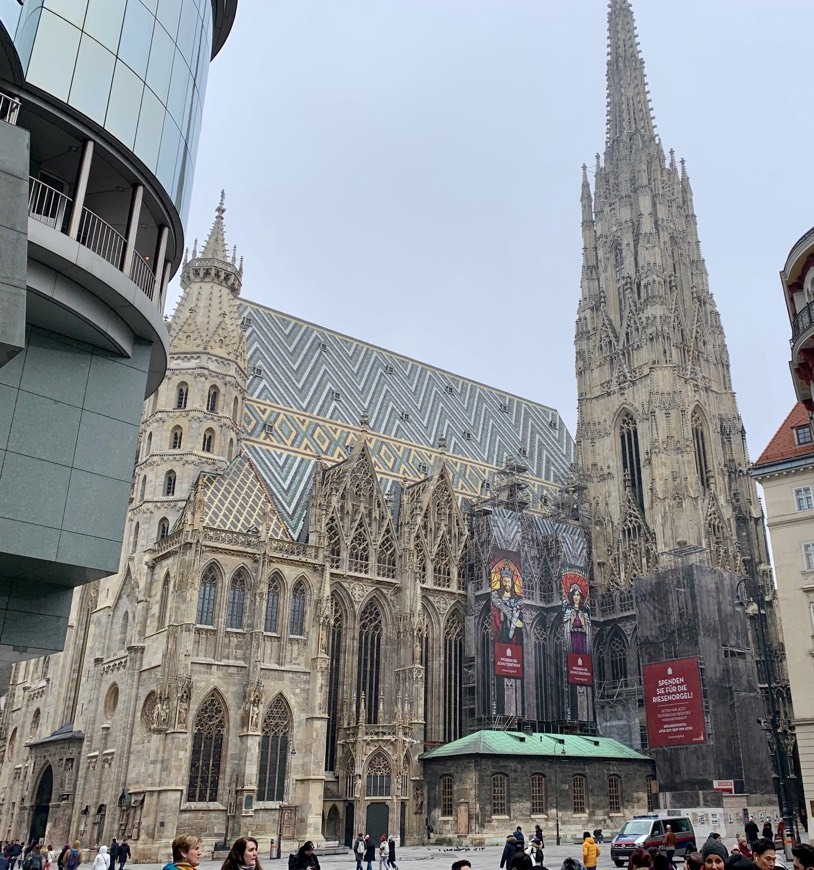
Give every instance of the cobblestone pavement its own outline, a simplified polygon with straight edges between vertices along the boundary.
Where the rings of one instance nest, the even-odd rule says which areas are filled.
[[[494,846],[455,849],[448,847],[407,846],[397,848],[397,861],[403,870],[449,870],[453,862],[466,857],[472,862],[472,870],[499,870],[502,847]],[[560,846],[552,845],[545,848],[545,866],[550,870],[560,870],[562,862],[567,856],[581,859],[581,845],[563,842]],[[355,862],[349,850],[347,855],[327,855],[320,857],[321,870],[355,870]],[[610,845],[607,840],[601,847],[602,851],[598,864],[599,870],[616,870],[608,854]],[[287,870],[287,855],[280,860],[273,860],[261,856],[263,870]],[[200,870],[219,870],[221,861],[203,861],[200,865]],[[138,864],[139,870],[160,870],[163,864]],[[378,860],[373,865],[373,870],[378,870]],[[682,870],[682,863],[677,861],[678,870]]]

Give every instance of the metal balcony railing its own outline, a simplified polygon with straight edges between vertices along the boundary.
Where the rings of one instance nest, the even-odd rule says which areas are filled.
[[[12,125],[16,125],[18,115],[21,104],[19,100],[4,93],[0,92],[0,120]]]
[[[814,325],[814,301],[808,303],[796,316],[792,324],[792,341],[796,340],[802,333],[810,328]]]
[[[127,240],[113,227],[89,209],[83,207],[80,219],[77,241],[116,268],[122,271]],[[72,199],[40,180],[30,177],[28,213],[30,217],[62,233],[66,233]],[[150,300],[154,300],[156,277],[144,257],[134,251],[128,276]]]

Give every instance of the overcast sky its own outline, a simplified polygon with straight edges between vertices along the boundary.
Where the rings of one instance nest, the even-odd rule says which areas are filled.
[[[605,106],[606,2],[594,0],[240,0],[235,30],[211,69],[187,238],[206,236],[221,187],[227,190],[227,236],[245,258],[244,297],[557,408],[573,432],[576,419],[573,335],[581,266],[580,167],[604,147]],[[729,344],[734,382],[755,460],[795,401],[788,369],[790,331],[778,274],[793,243],[814,224],[809,177],[814,123],[810,102],[814,4],[809,0],[633,0],[658,129],[665,147],[686,158],[694,193],[701,242]]]

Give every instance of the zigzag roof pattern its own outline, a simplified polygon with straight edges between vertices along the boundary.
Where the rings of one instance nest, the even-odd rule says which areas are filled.
[[[388,481],[421,479],[441,454],[450,466],[455,490],[461,496],[478,497],[483,483],[512,456],[522,455],[531,477],[539,481],[540,492],[566,478],[573,458],[573,440],[556,410],[243,299],[239,302],[247,339],[250,378],[243,426],[246,448],[273,489],[289,525],[296,535],[306,512],[312,462],[318,458],[330,463],[344,459],[362,432],[368,436],[376,469]]]

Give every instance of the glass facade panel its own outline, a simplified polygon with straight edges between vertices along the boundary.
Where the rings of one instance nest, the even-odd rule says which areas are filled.
[[[130,149],[134,148],[138,117],[138,111],[133,107],[140,107],[144,88],[142,80],[125,64],[121,61],[117,61],[113,81],[105,126],[111,133]]]
[[[16,1],[0,0],[0,18],[11,33],[16,26],[15,44],[28,80],[102,125],[148,167],[173,200],[183,221],[186,216],[210,58],[212,38],[212,4],[198,0],[43,0],[27,0],[20,14]]]
[[[67,103],[72,75],[65,75],[68,68],[73,74],[81,34],[80,30],[52,12],[43,9],[26,75],[28,81]]]
[[[0,24],[2,24],[11,37],[14,37],[19,19],[21,10],[17,0],[0,0]]]
[[[87,12],[84,28],[85,33],[91,36],[111,51],[117,51],[121,35],[126,4],[125,0],[107,0],[107,3],[91,3]]]
[[[46,0],[44,6],[80,29],[83,25],[88,4],[88,0]]]
[[[70,103],[99,124],[104,124],[115,60],[114,55],[93,39],[86,35],[82,37],[70,94]]]

